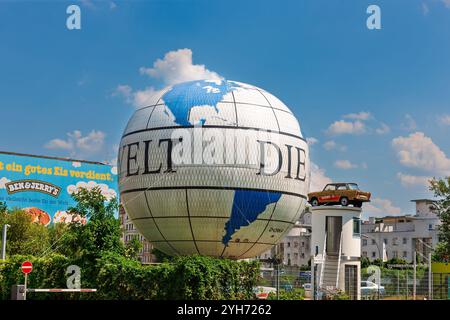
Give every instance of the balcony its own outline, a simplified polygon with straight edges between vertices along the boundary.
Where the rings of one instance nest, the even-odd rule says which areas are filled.
[[[384,233],[393,232],[413,232],[415,231],[415,227],[414,223],[410,222],[406,222],[408,223],[385,224],[384,223],[378,224],[374,227],[373,227],[368,230],[364,228],[363,229],[363,233],[371,233],[386,232]]]

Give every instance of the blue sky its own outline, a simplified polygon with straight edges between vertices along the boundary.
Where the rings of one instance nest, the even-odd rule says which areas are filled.
[[[82,30],[66,29],[66,8],[73,2],[24,2],[0,1],[0,101],[2,121],[0,128],[0,150],[83,158],[91,160],[110,161],[114,158],[123,128],[139,102],[145,101],[146,94],[184,77],[183,72],[214,74],[261,87],[276,95],[288,105],[299,119],[304,136],[311,139],[311,158],[315,165],[313,175],[318,184],[328,181],[354,181],[373,193],[374,201],[365,207],[366,214],[379,215],[413,213],[413,204],[408,200],[430,196],[425,185],[426,177],[450,175],[450,0],[342,1],[217,1],[76,1],[81,9]],[[382,30],[370,30],[366,28],[367,8],[371,3],[380,6]]]

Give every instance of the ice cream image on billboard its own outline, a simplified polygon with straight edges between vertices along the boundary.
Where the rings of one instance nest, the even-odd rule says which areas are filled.
[[[198,80],[173,85],[154,98],[153,104],[138,109],[131,118],[124,132],[119,150],[119,189],[123,206],[137,228],[155,247],[170,255],[198,254],[239,259],[253,257],[272,247],[291,229],[304,209],[309,187],[309,151],[297,120],[287,106],[267,91],[248,84],[224,80]]]

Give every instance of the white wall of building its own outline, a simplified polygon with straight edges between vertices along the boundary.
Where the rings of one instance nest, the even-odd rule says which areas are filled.
[[[338,255],[337,269],[334,278],[337,279],[337,288],[346,292],[346,281],[354,282],[355,298],[360,300],[360,279],[361,230],[360,228],[361,208],[333,206],[312,207],[312,223],[311,254],[314,258],[313,261],[318,267],[315,277],[320,281],[320,277],[326,278],[325,274],[321,274],[321,270],[328,264],[333,263],[331,259],[331,254],[326,252],[326,234],[328,236],[326,228],[327,222],[327,217],[342,217],[342,225],[340,243],[340,255]],[[351,267],[356,267],[354,275],[356,277],[347,279],[346,270],[346,266]],[[323,283],[322,286],[327,286]]]
[[[361,248],[362,256],[368,257],[371,261],[383,256],[383,242],[387,255],[387,259],[398,258],[403,259],[410,263],[413,262],[414,252],[416,250],[420,252],[423,248],[417,243],[420,243],[419,239],[434,247],[438,241],[438,235],[437,226],[441,223],[438,217],[430,208],[432,201],[424,199],[425,200],[413,200],[416,204],[416,216],[387,217],[381,218],[376,221],[372,218],[362,224],[362,232],[364,236],[361,242]]]
[[[361,208],[345,207],[338,207],[334,206],[332,207],[322,206],[313,208],[312,221],[313,228],[311,241],[312,245],[310,254],[315,255],[316,250],[321,257],[323,252],[326,230],[325,228],[327,216],[342,216],[342,255],[348,257],[360,257],[361,249],[360,234],[353,234],[353,227],[354,219],[360,220],[361,212]],[[321,226],[316,228],[315,226]]]

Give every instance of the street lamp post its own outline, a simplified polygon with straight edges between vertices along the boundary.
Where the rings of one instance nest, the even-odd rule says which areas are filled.
[[[6,258],[6,246],[7,232],[7,228],[11,226],[7,224],[5,224],[3,225],[2,240],[2,260],[4,261]]]

